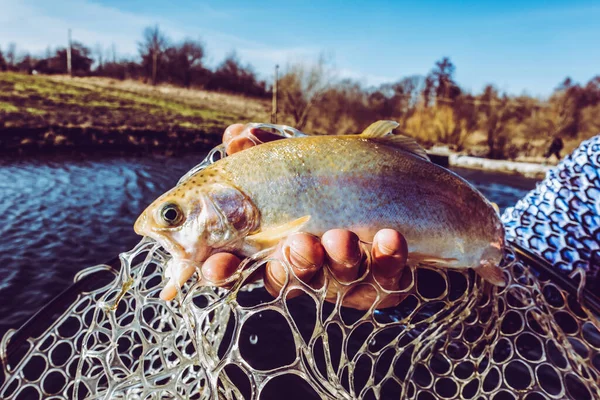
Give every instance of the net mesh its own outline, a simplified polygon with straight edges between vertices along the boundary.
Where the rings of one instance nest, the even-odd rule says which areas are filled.
[[[488,287],[471,271],[443,270],[421,266],[411,269],[412,283],[403,290],[390,293],[373,280],[363,283],[381,295],[370,310],[360,311],[341,306],[343,299],[354,285],[338,282],[325,265],[320,286],[314,288],[298,280],[286,259],[287,281],[276,299],[269,296],[261,285],[252,282],[254,273],[268,261],[265,251],[245,261],[229,289],[201,286],[188,281],[175,301],[163,302],[158,295],[165,282],[164,270],[169,257],[155,242],[145,239],[131,251],[121,255],[121,270],[110,285],[81,294],[44,334],[28,340],[29,347],[15,365],[4,364],[5,379],[0,390],[1,399],[69,399],[73,398],[136,399],[280,398],[284,392],[307,398],[403,398],[424,400],[433,398],[502,399],[600,399],[600,323],[575,293],[567,292],[523,262],[513,250],[507,248],[502,267],[509,283],[505,288]],[[405,299],[394,309],[375,310],[383,294],[405,295]],[[328,286],[337,286],[338,298],[325,300]],[[364,254],[369,254],[368,244],[364,244]],[[292,296],[301,290],[304,296]],[[367,256],[365,274],[370,263]]]

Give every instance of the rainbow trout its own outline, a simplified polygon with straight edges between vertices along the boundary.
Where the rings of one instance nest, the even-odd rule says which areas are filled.
[[[280,140],[253,147],[220,160],[191,176],[153,202],[136,221],[135,230],[138,234],[152,237],[171,253],[174,263],[200,264],[212,254],[224,251],[246,256],[273,245],[293,232],[301,231],[320,236],[330,228],[352,229],[363,241],[371,241],[375,233],[382,228],[396,229],[405,236],[409,248],[408,263],[422,263],[448,268],[472,268],[486,280],[496,285],[505,285],[504,277],[499,267],[504,243],[504,228],[493,206],[471,185],[455,174],[430,162],[424,151],[413,139],[400,135],[388,135],[398,124],[392,121],[380,121],[370,125],[361,135],[329,136],[313,136]]]

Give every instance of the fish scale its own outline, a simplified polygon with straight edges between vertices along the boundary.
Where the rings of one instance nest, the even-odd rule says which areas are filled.
[[[498,220],[488,203],[463,179],[425,160],[398,149],[355,136],[315,137],[297,138],[265,144],[234,155],[223,160],[220,169],[230,181],[248,195],[261,212],[261,227],[266,228],[307,215],[312,219],[302,230],[319,235],[334,227],[351,229],[360,232],[363,240],[370,240],[378,229],[394,227],[406,236],[411,251],[422,252],[431,251],[431,239],[446,241],[450,237],[454,247],[455,236],[465,240],[488,243],[495,240],[494,235],[498,235]]]
[[[250,201],[258,219],[243,233],[249,236],[233,244],[229,239],[227,248],[247,256],[260,249],[257,245],[247,246],[253,237],[250,232],[278,240],[291,232],[299,230],[319,236],[333,228],[349,229],[357,233],[363,241],[371,241],[376,232],[385,228],[397,229],[408,241],[409,261],[431,263],[438,266],[456,268],[481,267],[488,266],[488,272],[496,273],[504,242],[504,229],[492,205],[470,184],[452,172],[430,162],[416,143],[401,135],[381,136],[384,131],[398,124],[380,120],[360,135],[330,136],[311,136],[275,141],[250,148],[220,160],[195,174],[151,205],[150,210],[169,202],[195,203],[198,197],[211,197],[211,191],[219,191],[225,185]],[[191,236],[201,237],[205,233],[190,232],[187,236],[188,249]],[[500,285],[500,277],[496,276],[488,279]],[[184,204],[183,208],[191,209],[198,206]],[[180,229],[186,230],[186,221]]]

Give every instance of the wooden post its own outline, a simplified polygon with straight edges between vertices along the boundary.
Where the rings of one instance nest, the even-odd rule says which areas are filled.
[[[68,37],[67,56],[67,71],[70,77],[71,75],[72,77],[72,53],[71,55],[72,49],[71,30],[72,29],[68,29]]]
[[[274,80],[273,87],[273,91],[272,108],[271,123],[276,124],[277,122],[277,112],[278,90],[278,71],[279,65],[275,66]]]

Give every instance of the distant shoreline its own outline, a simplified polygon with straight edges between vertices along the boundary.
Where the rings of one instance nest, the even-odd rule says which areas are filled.
[[[75,155],[79,156],[92,155],[128,155],[132,156],[159,155],[173,157],[181,155],[207,151],[221,143],[221,136],[215,133],[206,133],[202,131],[180,129],[169,132],[155,130],[126,128],[118,130],[94,128],[52,126],[31,128],[0,128],[0,154],[7,156],[30,157],[41,155]],[[432,161],[445,167],[455,167],[520,175],[531,178],[543,178],[548,170],[554,166],[539,163],[489,159],[454,153],[440,154],[432,151],[431,155]]]
[[[271,104],[264,100],[236,95],[163,86],[154,87],[133,81],[119,81],[97,78],[70,78],[62,76],[33,76],[12,73],[0,73],[0,158],[33,157],[44,155],[64,155],[69,156],[108,155],[135,156],[154,155],[173,156],[203,152],[219,144],[224,130],[228,125],[253,121],[269,121]],[[540,163],[540,158],[520,161],[534,161],[526,163],[503,160],[490,160],[456,154],[446,145],[437,145],[430,150],[436,163],[446,166],[494,171],[540,177],[551,167]],[[489,154],[480,147],[475,154]]]
[[[500,172],[508,174],[518,174],[530,178],[544,178],[546,174],[555,165],[549,165],[537,163],[503,160],[496,160],[469,156],[458,154],[454,154],[449,157],[449,165],[452,167],[456,167],[489,171]]]
[[[509,175],[518,175],[529,178],[539,179],[543,179],[548,171],[557,164],[546,162],[540,162],[537,160],[511,160],[493,159],[468,155],[451,151],[444,146],[435,146],[427,152],[431,160],[436,163],[445,167],[453,167],[503,173]]]
[[[220,142],[224,128],[233,123],[266,119],[267,112],[261,113],[262,109],[267,107],[267,103],[238,96],[204,92],[173,90],[169,88],[157,88],[133,82],[116,82],[105,80],[68,78],[57,76],[35,76],[2,72],[0,76],[0,154],[24,157],[42,154],[109,154],[138,155],[151,154],[172,155],[196,152],[213,147]]]
[[[113,154],[134,155],[157,154],[170,156],[210,149],[220,143],[221,136],[215,133],[207,133],[202,131],[177,129],[172,131],[165,131],[153,130],[145,128],[139,129],[126,128],[115,130],[91,127],[74,127],[51,126],[30,128],[21,127],[17,128],[0,128],[0,154],[6,155],[33,156],[43,154],[91,154],[106,155]]]

